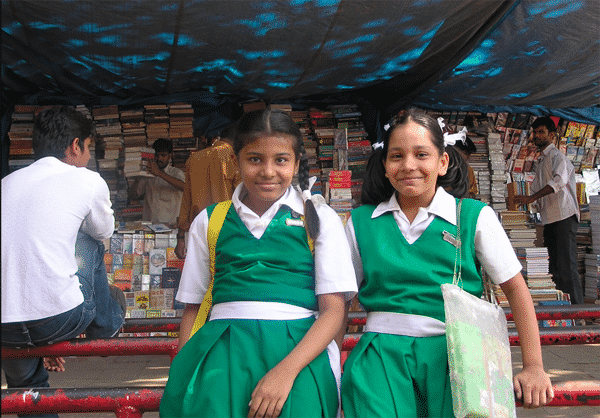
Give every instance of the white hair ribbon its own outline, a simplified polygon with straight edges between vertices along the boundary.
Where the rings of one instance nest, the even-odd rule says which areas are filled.
[[[387,131],[390,129],[390,125],[389,123],[385,125],[384,126],[384,130]]]
[[[444,131],[444,127],[446,126],[444,122],[444,119],[442,117],[438,117],[440,118],[437,118],[437,121],[439,125],[441,130]]]
[[[382,142],[377,142],[372,144],[372,148],[375,150],[379,148],[383,148],[384,147],[384,143]]]
[[[459,141],[463,142],[463,144],[466,144],[466,140],[467,128],[463,126],[463,129],[457,133],[454,134],[444,133],[444,144],[445,146],[450,145],[455,145],[456,142]]]
[[[320,194],[311,194],[311,190],[315,183],[318,177],[314,176],[309,178],[308,183],[309,181],[309,187],[305,190],[301,190],[299,186],[296,186],[297,189],[301,194],[303,201],[305,202],[310,199],[313,203],[316,208],[326,203],[324,197]]]

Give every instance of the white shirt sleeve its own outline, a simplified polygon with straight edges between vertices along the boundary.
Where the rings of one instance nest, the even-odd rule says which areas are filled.
[[[207,235],[208,221],[208,217],[206,209],[197,216],[191,224],[188,233],[187,252],[180,282],[179,289],[175,299],[183,303],[200,304],[209,286],[211,278],[209,263],[210,263]]]
[[[495,284],[500,284],[506,282],[522,270],[522,266],[516,255],[508,237],[505,232],[493,209],[486,205],[481,211],[477,221],[475,240],[476,255],[484,270]]]
[[[315,292],[317,295],[331,293],[344,293],[346,300],[350,300],[357,292],[356,280],[351,257],[350,249],[341,219],[334,210],[325,205],[317,208],[320,222],[320,233],[315,242]]]
[[[346,235],[350,246],[351,256],[357,282],[357,286],[360,287],[364,277],[363,269],[362,264],[362,259],[359,251],[354,229],[353,224],[352,217],[350,217],[347,222],[345,228]]]
[[[85,233],[97,240],[101,241],[111,237],[114,231],[115,225],[114,212],[111,206],[110,193],[107,183],[96,173],[92,173],[95,177],[91,183],[92,190],[90,204],[90,210],[84,219],[80,228],[80,231]]]

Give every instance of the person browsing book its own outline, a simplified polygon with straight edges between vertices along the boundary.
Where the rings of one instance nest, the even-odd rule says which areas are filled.
[[[2,179],[2,195],[1,234],[2,346],[27,348],[45,345],[74,338],[85,332],[87,338],[108,338],[118,333],[124,321],[125,301],[123,293],[115,287],[109,288],[104,261],[104,247],[101,241],[112,236],[114,228],[114,218],[107,183],[96,173],[85,168],[90,158],[89,146],[95,132],[92,120],[71,107],[63,106],[44,110],[35,117],[32,138],[35,162],[10,174]],[[2,359],[8,388],[49,387],[47,369],[64,371],[63,358]]]
[[[358,299],[368,313],[365,332],[345,363],[342,381],[342,406],[346,418],[369,417],[454,417],[448,362],[444,307],[441,284],[452,283],[457,244],[447,235],[456,236],[456,210],[458,202],[467,192],[467,173],[465,159],[451,146],[446,146],[443,133],[437,121],[427,114],[411,110],[392,122],[382,144],[378,144],[368,163],[362,190],[362,206],[354,209],[346,226],[359,287]],[[552,399],[552,387],[543,367],[538,328],[530,293],[520,272],[521,266],[493,210],[482,202],[462,198],[461,234],[462,250],[462,288],[479,298],[483,291],[481,266],[494,283],[499,284],[509,300],[520,337],[524,369],[513,378],[516,395],[528,407],[542,406]]]
[[[304,155],[301,131],[286,112],[265,109],[244,114],[238,123],[234,146],[243,181],[236,188],[219,233],[214,252],[215,268],[212,310],[209,321],[190,337],[192,325],[210,282],[208,236],[209,222],[222,205],[213,205],[202,211],[190,225],[189,248],[176,299],[186,304],[180,328],[179,351],[172,364],[160,407],[161,418],[209,416],[213,418],[270,417],[300,418],[311,417],[336,417],[339,409],[338,391],[341,337],[345,329],[344,316],[346,303],[357,291],[348,245],[340,217],[325,203],[315,205],[310,194],[307,159]],[[290,184],[297,172],[302,193]]]
[[[556,139],[556,125],[550,117],[541,117],[534,120],[531,126],[532,131],[531,140],[542,153],[536,166],[534,179],[531,185],[532,194],[527,196],[523,195],[515,196],[515,204],[534,204],[539,211],[543,228],[543,236],[544,246],[548,247],[549,263],[549,271],[558,289],[569,294],[572,304],[584,304],[583,292],[577,264],[577,232],[580,216],[576,191],[575,174],[574,166],[554,144]]]
[[[155,151],[155,160],[148,163],[147,170],[153,177],[138,177],[134,182],[130,193],[133,198],[144,198],[142,220],[157,223],[164,223],[172,226],[177,223],[177,216],[179,212],[184,187],[185,175],[182,170],[170,165],[173,154],[173,144],[171,140],[159,138],[152,145]]]

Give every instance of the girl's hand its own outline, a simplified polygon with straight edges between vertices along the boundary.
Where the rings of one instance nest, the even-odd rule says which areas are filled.
[[[258,383],[252,394],[249,406],[250,408],[248,418],[274,418],[278,417],[286,400],[290,392],[297,374],[288,370],[284,370],[282,367],[276,366],[267,373]]]
[[[541,366],[527,366],[513,378],[514,382],[515,394],[517,398],[522,400],[524,408],[528,409],[543,406],[551,401],[554,395],[552,385],[548,376]]]

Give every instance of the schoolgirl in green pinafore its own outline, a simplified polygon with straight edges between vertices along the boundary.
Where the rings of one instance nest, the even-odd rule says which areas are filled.
[[[299,191],[289,185],[293,172],[284,171],[286,154],[294,153],[288,133],[280,142],[275,129],[235,151],[241,161],[242,182],[236,189],[216,243],[213,306],[210,318],[185,344],[172,363],[160,409],[161,417],[247,417],[259,387],[277,392],[278,380],[269,382],[268,376],[290,356],[320,319],[331,315],[318,305],[324,295],[341,295],[342,307],[336,330],[342,326],[344,301],[356,293],[356,283],[343,227],[338,215],[325,204],[316,208],[321,231],[314,240],[314,255],[310,248],[305,225],[305,203]],[[340,409],[338,396],[340,373],[339,348],[331,335],[320,352],[295,375],[289,393],[278,402],[281,417],[335,417]],[[208,270],[207,229],[214,205],[201,213],[191,224],[187,255],[177,299],[190,304],[200,304],[210,281]],[[283,123],[296,126],[289,116],[262,110],[246,117],[270,119],[268,124],[271,129]],[[266,211],[258,211],[249,198],[255,192],[268,203]],[[274,186],[264,187],[265,182],[275,183],[275,178],[284,178],[282,195],[272,193]],[[257,407],[256,416],[277,415],[272,402],[269,409]],[[245,152],[251,149],[251,167],[246,167]],[[345,264],[338,269],[330,268],[341,257]],[[255,166],[273,162],[278,168]],[[301,135],[292,128],[301,142]],[[250,182],[257,181],[259,188]]]
[[[368,313],[365,333],[346,361],[342,381],[342,406],[346,418],[372,417],[454,417],[449,375],[441,284],[452,282],[456,254],[456,210],[458,199],[467,194],[468,187],[466,163],[454,148],[447,143],[440,127],[430,116],[414,111],[409,111],[395,121],[383,144],[371,157],[364,181],[362,199],[365,205],[354,210],[346,226],[359,283],[359,300]],[[520,271],[521,266],[493,210],[479,201],[463,198],[460,218],[462,247],[461,254],[462,287],[471,294],[481,296],[483,289],[481,269],[504,290],[519,321],[518,331],[521,339],[528,347],[524,354],[524,370],[515,376],[516,393],[530,406],[541,406],[552,398],[552,390],[549,379],[543,370],[537,327],[532,301]]]

